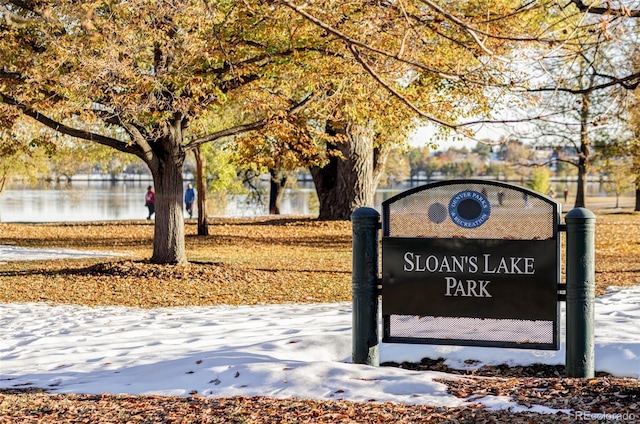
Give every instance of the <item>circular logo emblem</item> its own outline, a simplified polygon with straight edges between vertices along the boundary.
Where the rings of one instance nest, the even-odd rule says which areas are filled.
[[[449,204],[449,215],[454,223],[459,226],[465,228],[476,228],[482,225],[489,219],[491,207],[489,202],[485,195],[479,192],[471,190],[466,190],[458,193],[453,196]]]

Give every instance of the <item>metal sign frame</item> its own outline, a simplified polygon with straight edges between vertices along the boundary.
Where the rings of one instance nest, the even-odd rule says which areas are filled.
[[[558,350],[560,343],[559,329],[560,313],[558,294],[560,282],[560,241],[559,232],[561,204],[553,199],[517,185],[487,180],[448,180],[416,187],[382,202],[382,309],[384,342],[460,345]]]

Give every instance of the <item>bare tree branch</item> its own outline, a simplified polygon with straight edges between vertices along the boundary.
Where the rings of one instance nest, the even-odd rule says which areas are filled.
[[[17,108],[25,115],[30,117],[44,125],[54,130],[63,134],[108,146],[125,153],[130,153],[137,154],[138,152],[134,145],[129,145],[119,140],[113,138],[90,132],[73,128],[56,121],[6,95],[0,93],[0,100],[1,102]]]
[[[607,77],[611,79],[611,81],[579,89],[573,89],[565,87],[548,87],[529,89],[526,92],[553,92],[551,91],[564,92],[574,94],[586,94],[598,90],[612,87],[618,85],[629,90],[635,90],[640,84],[640,72],[637,72],[621,78],[605,75],[598,75],[602,77]]]
[[[455,129],[456,126],[436,118],[425,113],[408,99],[394,89],[388,84],[363,60],[358,51],[356,46],[352,44],[347,45],[358,63],[383,87],[421,117],[427,120],[451,129]]]
[[[640,10],[634,9],[630,9],[623,6],[617,9],[610,7],[598,7],[586,5],[582,0],[570,0],[570,4],[574,4],[581,12],[585,12],[593,14],[607,15],[629,17],[637,18],[640,17]]]
[[[268,118],[264,118],[250,123],[240,125],[213,133],[190,142],[185,147],[186,151],[192,150],[203,144],[222,138],[236,135],[251,131],[262,129],[268,124],[269,120]],[[302,100],[286,111],[287,116],[294,115],[303,109],[313,97],[313,93],[311,93]]]
[[[327,24],[321,20],[306,12],[303,7],[297,6],[288,0],[281,0],[283,4],[302,16],[306,19],[342,40],[348,45],[353,45],[381,55],[415,67],[429,73],[437,75],[443,78],[455,80],[459,80],[460,76],[443,72],[439,70],[428,67],[420,63],[404,59],[383,50],[377,49],[363,42],[356,40]]]
[[[478,34],[480,32],[452,14],[449,13],[430,0],[418,0],[427,6],[431,9],[442,15],[450,21],[452,22],[469,34],[480,48],[489,56],[495,56],[495,53],[490,50],[484,43],[480,38]]]
[[[10,4],[11,4],[19,8],[30,11],[35,13],[35,2],[24,1],[20,0],[6,0],[1,2],[5,5]]]
[[[0,79],[3,79],[17,81],[24,81],[24,77],[18,72],[13,71],[9,71],[5,69],[0,69]]]

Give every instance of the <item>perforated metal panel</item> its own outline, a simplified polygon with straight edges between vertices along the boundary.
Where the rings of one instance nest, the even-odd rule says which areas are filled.
[[[556,237],[557,225],[558,203],[539,194],[520,187],[492,181],[483,181],[465,180],[460,182],[448,181],[418,187],[391,198],[383,203],[383,236],[402,237],[421,237],[499,239],[542,240]],[[455,223],[449,214],[449,207],[456,194],[469,191],[480,193],[489,201],[490,211],[489,219],[476,228],[463,227]],[[474,215],[473,202],[469,214]]]
[[[560,204],[554,200],[525,188],[500,182],[476,180],[456,180],[436,183],[415,188],[389,199],[382,204],[383,238],[382,304],[385,342],[447,344],[552,349],[559,349],[559,308],[557,300],[557,289],[559,281],[559,236]]]
[[[393,315],[390,318],[390,326],[393,330],[396,337],[403,338],[438,339],[443,339],[477,341],[488,341],[500,343],[514,343],[518,345],[531,344],[548,344],[553,342],[554,328],[553,321],[510,320],[505,319],[455,318],[426,316]]]

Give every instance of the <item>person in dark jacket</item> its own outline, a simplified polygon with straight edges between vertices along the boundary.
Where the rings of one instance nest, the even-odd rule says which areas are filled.
[[[193,205],[195,201],[196,196],[195,194],[195,190],[192,185],[193,184],[189,183],[185,192],[185,202],[186,210],[189,215],[189,218],[192,218],[193,212]]]

